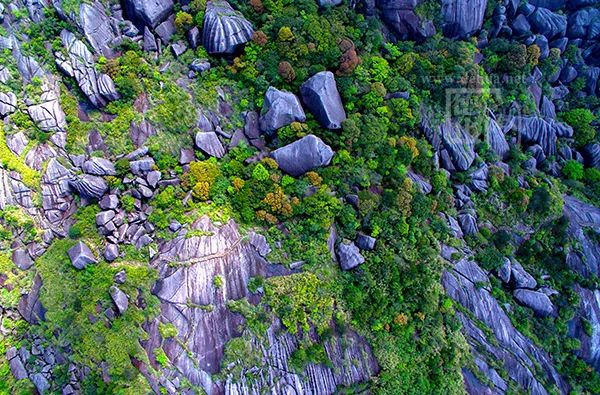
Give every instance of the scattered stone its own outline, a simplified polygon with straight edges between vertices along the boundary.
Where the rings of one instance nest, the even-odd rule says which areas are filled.
[[[119,203],[119,200],[117,196],[113,194],[111,194],[103,197],[99,202],[99,207],[104,210],[111,210],[117,208]]]
[[[16,111],[17,107],[17,99],[15,94],[11,92],[5,93],[0,91],[0,117],[4,117]]]
[[[116,286],[110,286],[110,295],[118,310],[119,314],[123,315],[127,311],[128,307],[128,296]]]
[[[510,282],[511,278],[512,267],[510,259],[509,259],[505,257],[503,265],[499,268],[497,274],[499,279],[503,282],[507,284]]]
[[[323,127],[330,129],[340,129],[342,123],[346,118],[346,114],[338,91],[333,73],[328,71],[324,71],[316,74],[303,83],[300,89],[302,100],[311,112]]]
[[[150,158],[145,158],[129,162],[131,172],[136,175],[140,176],[145,174],[154,169],[155,163],[154,159]]]
[[[99,226],[103,226],[105,225],[115,217],[115,212],[111,210],[107,210],[109,211],[102,211],[96,214],[96,225]]]
[[[275,160],[283,171],[293,176],[300,176],[306,172],[329,164],[334,153],[331,148],[327,145],[319,138],[311,134],[304,137],[292,143],[273,151],[271,155]]]
[[[537,285],[537,282],[518,262],[514,261],[511,267],[512,280],[514,283],[515,288],[524,288],[535,289]]]
[[[114,279],[115,283],[120,284],[124,284],[127,278],[127,275],[125,270],[121,270],[115,274]]]
[[[80,241],[67,251],[72,264],[75,268],[82,270],[89,264],[93,264],[97,263],[97,261],[89,247],[84,243],[84,242]]]
[[[178,41],[174,43],[173,43],[171,47],[173,53],[176,58],[180,57],[186,50],[187,52],[187,45],[182,41]]]
[[[210,62],[206,59],[200,59],[196,58],[198,59],[194,59],[190,65],[190,69],[198,73],[203,73],[201,72],[208,71],[211,67],[211,66]]]

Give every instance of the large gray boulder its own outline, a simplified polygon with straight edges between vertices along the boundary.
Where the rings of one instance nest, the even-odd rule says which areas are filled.
[[[517,301],[525,306],[530,308],[538,315],[544,317],[552,315],[554,311],[554,306],[549,297],[545,294],[541,292],[524,289],[518,289],[513,292],[513,295]]]
[[[539,144],[542,148],[547,157],[556,155],[556,143],[558,137],[567,137],[569,138],[573,136],[573,129],[569,126],[563,123],[550,119],[545,119],[535,116],[516,116],[511,122],[511,128],[519,134],[523,142],[530,144]]]
[[[330,129],[337,129],[341,128],[341,123],[346,119],[346,115],[341,98],[338,91],[333,73],[328,71],[324,71],[316,74],[303,83],[299,90],[304,103],[323,127]]]
[[[564,199],[563,214],[569,221],[567,230],[570,237],[576,241],[579,247],[571,249],[567,254],[566,263],[570,268],[583,276],[600,275],[600,245],[592,235],[600,233],[600,208],[591,205],[583,202],[571,196],[564,195]]]
[[[259,121],[261,129],[266,132],[272,132],[293,122],[304,122],[306,117],[299,100],[293,93],[289,92],[281,91],[273,87],[269,87],[265,95],[262,113]]]
[[[298,140],[274,151],[270,154],[275,160],[283,171],[293,176],[301,176],[306,172],[329,164],[334,153],[330,146],[324,143],[320,138],[313,135],[308,135]]]
[[[118,310],[119,314],[123,314],[127,311],[128,307],[128,296],[116,286],[111,286],[109,291],[112,299],[114,303]]]
[[[555,13],[545,8],[539,7],[527,18],[530,23],[533,31],[544,36],[549,40],[562,37],[565,35],[567,26],[567,20],[566,16]]]
[[[80,241],[68,250],[68,254],[72,264],[75,268],[80,270],[85,268],[88,265],[97,263],[97,260],[92,252],[88,246],[84,242]]]
[[[452,38],[465,38],[472,35],[481,29],[487,5],[487,0],[442,0],[442,13],[444,20],[443,30],[445,35]]]
[[[337,256],[341,266],[343,270],[350,270],[356,267],[365,262],[364,257],[360,253],[359,248],[352,242],[341,242],[337,248]]]
[[[509,152],[510,148],[506,140],[504,133],[502,129],[494,119],[490,118],[488,125],[486,136],[486,139],[489,146],[501,159],[506,159]]]
[[[524,269],[520,263],[513,261],[511,265],[511,277],[515,288],[524,288],[535,289],[537,286],[537,281]]]
[[[147,26],[154,28],[169,16],[173,10],[174,5],[172,0],[124,0],[124,4],[127,17],[139,26]]]
[[[232,54],[238,46],[251,40],[254,32],[252,25],[240,12],[234,10],[227,1],[223,0],[207,1],[203,27],[202,42],[208,53],[213,54]]]
[[[199,132],[196,134],[195,141],[196,147],[205,154],[213,157],[220,158],[225,155],[225,149],[219,139],[215,132]]]

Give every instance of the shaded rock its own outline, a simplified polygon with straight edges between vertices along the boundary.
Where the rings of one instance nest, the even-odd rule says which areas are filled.
[[[142,158],[144,159],[135,160],[130,162],[129,165],[131,172],[136,175],[143,175],[149,172],[154,169],[155,162],[153,158]]]
[[[596,143],[590,143],[584,147],[582,152],[585,162],[586,166],[600,168],[600,144]]]
[[[539,7],[527,18],[530,23],[534,32],[544,35],[548,40],[561,37],[566,34],[567,22],[566,16],[557,14],[545,8]]]
[[[97,260],[88,246],[84,242],[80,241],[68,250],[68,254],[72,264],[76,269],[83,269],[89,264],[93,264],[97,263]]]
[[[91,2],[93,3],[80,2],[78,23],[80,27],[89,43],[95,51],[106,56],[112,54],[112,50],[110,47],[117,39],[118,33],[114,27],[114,20],[112,19],[102,3],[98,1]]]
[[[107,185],[103,178],[97,176],[89,175],[85,175],[85,176],[73,179],[69,183],[70,186],[82,196],[85,197],[95,199],[100,199],[108,189]]]
[[[167,44],[176,33],[175,16],[171,15],[168,19],[158,25],[155,30],[156,35],[158,36],[163,44]],[[161,72],[163,71],[165,70],[161,70]]]
[[[114,218],[115,218],[115,212],[111,210],[106,210],[108,211],[102,211],[96,214],[95,221],[96,219],[96,225],[99,226],[103,226],[105,225]]]
[[[513,32],[517,35],[524,35],[530,33],[531,27],[525,16],[521,14],[518,14],[512,22],[511,26],[513,30]]]
[[[583,202],[571,196],[564,195],[564,200],[563,213],[569,222],[567,230],[570,237],[579,244],[579,248],[570,250],[567,255],[566,262],[570,268],[583,276],[600,275],[600,247],[595,238],[588,232],[600,233],[600,208],[591,205]]]
[[[362,250],[373,250],[375,246],[376,240],[375,238],[368,235],[362,233],[358,233],[356,240],[356,245]]]
[[[183,41],[180,41],[173,43],[171,47],[173,53],[175,57],[180,57],[186,50],[187,52],[187,46]]]
[[[111,286],[109,291],[112,299],[114,303],[118,310],[119,314],[123,314],[127,311],[128,307],[128,296],[116,286]]]
[[[199,28],[195,26],[187,32],[187,35],[188,41],[192,49],[196,49],[200,44],[201,36]]]
[[[432,21],[423,20],[415,13],[415,9],[418,4],[417,1],[389,0],[377,2],[377,6],[380,10],[380,15],[382,19],[400,40],[412,40],[421,41],[426,38],[433,36],[435,33],[435,27]],[[375,10],[366,12],[369,14],[373,14]]]
[[[148,27],[144,27],[143,42],[143,50],[146,52],[157,52],[158,50],[158,46],[155,38]]]
[[[538,315],[544,317],[552,315],[554,311],[554,306],[550,300],[548,296],[543,293],[535,291],[523,289],[518,289],[513,292],[513,294],[516,300],[520,303],[532,309]]]
[[[584,288],[577,284],[573,288],[579,297],[579,306],[576,314],[568,324],[568,335],[579,340],[581,345],[576,354],[592,366],[598,371],[600,368],[600,354],[596,351],[600,349],[600,290],[592,290]],[[590,326],[592,330],[590,334],[589,330]]]
[[[537,286],[537,281],[517,262],[513,260],[511,267],[511,277],[514,284],[515,288],[524,288],[535,289]]]
[[[293,93],[282,91],[270,86],[265,94],[264,102],[260,119],[260,128],[266,132],[272,132],[293,122],[304,122],[306,117],[299,100]]]
[[[254,31],[250,22],[244,18],[240,12],[236,11],[224,0],[207,1],[202,33],[202,41],[203,45],[209,54],[228,54],[233,53],[238,46],[251,40],[253,35]]]
[[[107,159],[98,157],[92,157],[91,159],[83,163],[82,169],[85,173],[100,176],[112,175],[116,175],[115,167],[111,161]]]
[[[111,195],[105,195],[99,202],[99,207],[104,210],[114,209],[117,208],[118,204],[119,204],[119,200],[117,196],[113,194],[109,194]]]
[[[578,74],[576,70],[573,66],[566,66],[561,70],[560,77],[559,77],[561,82],[565,84],[567,84],[571,82],[577,78]]]
[[[460,213],[457,218],[463,233],[466,236],[476,234],[478,230],[477,222],[474,216],[469,213]]]
[[[511,281],[512,265],[510,259],[509,259],[505,257],[503,265],[498,269],[497,275],[500,280],[506,284],[507,284]]]
[[[211,66],[210,62],[206,59],[194,59],[190,65],[190,69],[198,73],[201,73],[210,69],[212,67]]]
[[[428,194],[432,191],[432,187],[430,183],[422,176],[416,173],[411,170],[409,170],[407,174],[408,176],[411,180],[417,187],[419,191],[420,192],[424,194]]]
[[[304,137],[292,143],[273,151],[271,155],[275,160],[283,171],[293,176],[300,176],[306,172],[329,164],[334,153],[331,148],[327,145],[318,137],[311,134]]]
[[[465,38],[470,36],[480,30],[483,22],[487,4],[487,0],[442,0],[442,13],[444,20],[443,30],[445,36],[453,38]]]
[[[139,124],[132,122],[130,126],[129,133],[132,141],[136,147],[142,147],[148,138],[156,134],[156,129],[146,120],[142,120]],[[146,153],[139,155],[140,157]],[[130,157],[127,159],[135,159]]]
[[[167,18],[173,10],[174,5],[172,0],[124,0],[124,5],[127,16],[140,27],[145,25],[152,28],[156,27],[159,23]]]
[[[556,118],[556,114],[555,107],[552,101],[550,100],[545,96],[544,97],[543,95],[542,100],[540,107],[540,114],[545,118],[555,119]]]
[[[11,351],[11,349],[16,351],[13,346],[7,353],[7,359],[9,360],[9,364],[10,370],[13,376],[17,380],[22,380],[28,378],[28,375],[24,365],[20,357],[18,356],[14,356],[10,359],[8,355]]]
[[[27,294],[21,296],[17,308],[18,311],[25,321],[26,321],[30,324],[35,324],[44,319],[45,314],[45,310],[39,299],[40,292],[42,285],[42,281],[40,275],[35,275],[32,286],[30,290]]]
[[[262,257],[266,257],[271,251],[271,249],[266,239],[263,235],[253,232],[250,232],[249,237],[249,242],[256,250]]]
[[[222,144],[215,132],[198,132],[195,137],[195,141],[196,147],[206,155],[213,156],[217,158],[222,158],[225,154],[225,149]]]
[[[6,137],[6,143],[10,150],[16,155],[20,155],[23,153],[29,142],[28,138],[26,136],[24,132],[19,132]]]
[[[346,114],[338,91],[333,73],[328,71],[324,71],[316,74],[303,83],[300,88],[300,92],[303,102],[323,127],[330,129],[337,129],[341,128],[341,124],[346,118]]]
[[[34,373],[30,378],[37,390],[40,394],[43,394],[50,389],[50,384],[47,379],[46,379],[42,373]]]
[[[343,270],[350,270],[356,267],[365,262],[364,257],[360,253],[359,248],[352,242],[340,242],[336,250],[338,259]]]

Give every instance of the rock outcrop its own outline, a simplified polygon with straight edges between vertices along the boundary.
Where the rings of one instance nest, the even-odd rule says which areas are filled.
[[[454,38],[465,38],[470,36],[477,32],[482,26],[487,4],[487,0],[442,0],[442,13],[444,20],[443,32],[446,36]]]
[[[59,102],[59,92],[55,82],[48,78],[44,80],[42,87],[42,93],[37,104],[32,105],[27,108],[27,112],[36,125],[42,130],[48,132],[61,132],[65,131],[66,125],[66,118]]]
[[[350,270],[356,267],[365,262],[364,258],[361,254],[359,249],[354,242],[341,242],[337,247],[336,253],[341,266],[343,270]]]
[[[298,140],[274,151],[270,154],[275,160],[283,171],[294,176],[299,176],[309,171],[329,164],[334,153],[331,148],[322,141],[319,137],[312,135],[308,135]]]
[[[208,53],[213,54],[230,54],[234,52],[238,46],[247,42],[252,38],[254,31],[250,22],[244,18],[242,14],[231,7],[227,1],[223,0],[207,1],[203,27],[202,42]]]
[[[172,0],[124,0],[124,3],[126,14],[134,23],[141,27],[146,26],[154,28],[161,22],[165,20],[172,12],[174,5]]]
[[[514,118],[511,122],[512,129],[520,134],[523,142],[531,144],[539,144],[542,148],[546,156],[552,156],[556,154],[556,143],[558,137],[565,137],[569,138],[573,136],[573,129],[569,126],[563,123],[555,121],[551,119],[545,119],[534,116],[519,116]]]
[[[304,122],[306,117],[299,100],[294,93],[282,91],[270,86],[265,94],[264,102],[261,116],[259,121],[261,129],[266,132],[272,132],[293,122]]]
[[[410,1],[402,0],[386,0],[376,2],[381,13],[380,15],[382,19],[391,30],[402,40],[413,40],[420,41],[435,34],[435,27],[432,21],[422,19],[415,13],[415,9],[420,2],[415,0]],[[374,12],[374,10],[367,12],[370,13]]]
[[[591,230],[595,232],[600,232],[600,208],[587,204],[571,196],[564,196],[564,200],[563,213],[569,221],[568,228],[568,232],[571,237],[579,243],[580,248],[569,251],[567,255],[566,262],[571,269],[584,276],[596,275],[600,275],[600,246],[596,241],[587,231]]]

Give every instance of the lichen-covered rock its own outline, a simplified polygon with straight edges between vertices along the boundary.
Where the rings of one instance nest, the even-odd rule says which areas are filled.
[[[94,264],[98,262],[94,255],[88,246],[84,242],[80,241],[68,250],[68,254],[72,264],[76,269],[83,269],[89,264]]]
[[[520,303],[532,309],[536,314],[540,316],[545,317],[552,315],[554,311],[554,306],[548,296],[541,292],[524,289],[518,289],[513,292],[513,294],[516,300]]]
[[[242,14],[231,7],[227,1],[223,0],[207,1],[203,27],[202,42],[208,53],[213,54],[228,54],[233,53],[238,46],[251,40],[254,32],[253,28],[250,22],[244,18]]]
[[[278,164],[280,169],[289,174],[295,176],[299,176],[309,171],[329,164],[333,155],[333,150],[318,137],[311,134],[304,137],[292,143],[273,151],[271,155]]]
[[[487,5],[487,0],[442,0],[442,13],[444,20],[443,32],[446,36],[454,38],[463,38],[468,37],[475,33],[481,28]]]
[[[330,129],[337,129],[341,128],[341,123],[346,119],[346,115],[341,98],[338,91],[333,73],[328,71],[324,71],[316,74],[303,83],[300,88],[300,92],[303,102],[323,127]]]
[[[146,26],[154,28],[161,22],[167,18],[172,12],[174,5],[172,0],[124,0],[124,3],[126,14],[131,20],[139,26]]]
[[[265,94],[264,102],[261,116],[259,121],[261,129],[266,132],[272,132],[293,122],[304,122],[306,117],[299,100],[293,93],[279,90],[271,86]]]
[[[356,267],[365,262],[364,258],[361,254],[359,249],[354,242],[341,242],[337,247],[336,251],[337,255],[340,265],[343,270],[350,270]]]

